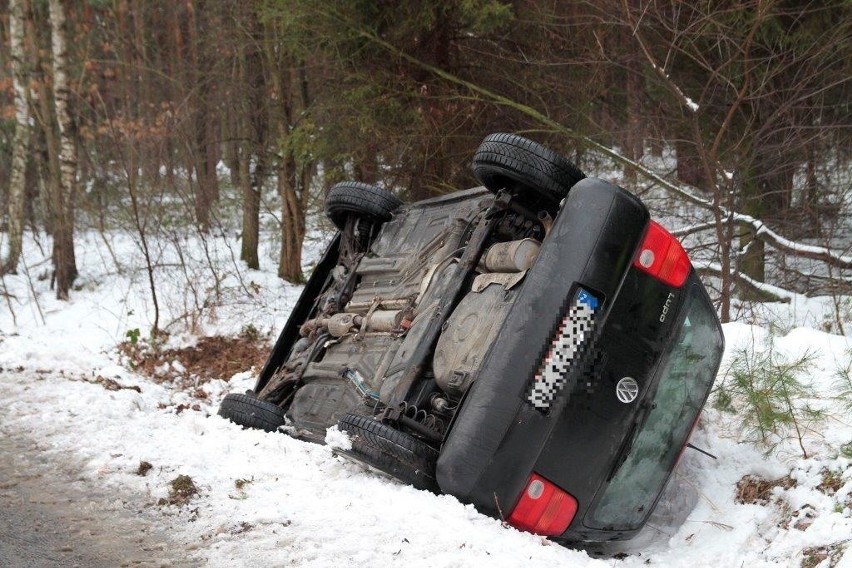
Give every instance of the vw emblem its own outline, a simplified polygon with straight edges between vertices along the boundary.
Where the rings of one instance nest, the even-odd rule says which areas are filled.
[[[616,393],[618,400],[626,404],[632,402],[638,397],[639,387],[635,379],[629,377],[625,377],[618,382],[616,388]]]

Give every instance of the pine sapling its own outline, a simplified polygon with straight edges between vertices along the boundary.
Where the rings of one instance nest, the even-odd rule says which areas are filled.
[[[825,418],[824,412],[812,406],[808,400],[818,398],[813,388],[801,380],[813,367],[813,354],[807,352],[796,358],[788,359],[775,351],[770,340],[763,349],[745,348],[735,355],[723,381],[716,391],[713,403],[715,408],[737,414],[742,418],[742,429],[746,441],[763,444],[770,452],[781,442],[788,439],[796,439],[804,457],[809,457],[803,441],[806,433]]]

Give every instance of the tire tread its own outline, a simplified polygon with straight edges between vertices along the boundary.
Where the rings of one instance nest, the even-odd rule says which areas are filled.
[[[339,419],[338,427],[349,434],[353,449],[344,452],[349,456],[391,475],[420,489],[436,490],[437,486],[435,479],[435,469],[439,453],[436,449],[416,438],[367,416],[348,414]]]
[[[327,217],[341,230],[347,216],[351,214],[368,217],[379,222],[385,222],[391,219],[393,213],[402,203],[394,194],[387,190],[370,184],[354,181],[345,181],[335,185],[330,189],[326,200],[325,209]]]
[[[277,431],[279,427],[285,424],[285,411],[273,403],[259,399],[252,395],[237,393],[231,393],[226,396],[220,405],[218,414],[223,417],[237,424],[247,428],[259,429],[268,432]]]
[[[552,201],[558,201],[565,197],[572,186],[585,177],[584,173],[565,157],[531,140],[513,134],[495,133],[486,137],[474,155],[472,167],[477,178],[493,193],[503,189],[507,181],[516,182],[526,186]]]

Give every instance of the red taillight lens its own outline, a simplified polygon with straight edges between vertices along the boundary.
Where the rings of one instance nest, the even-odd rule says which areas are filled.
[[[668,285],[674,287],[682,286],[690,272],[691,266],[688,256],[678,240],[656,222],[651,221],[643,243],[639,250],[638,255],[633,265]]]
[[[575,516],[577,509],[577,502],[575,498],[534,472],[530,477],[519,502],[515,507],[508,520],[510,524],[519,529],[547,536],[561,535],[567,528]]]

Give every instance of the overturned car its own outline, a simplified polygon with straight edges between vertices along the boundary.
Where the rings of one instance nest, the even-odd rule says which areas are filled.
[[[352,446],[345,455],[420,488],[450,494],[518,527],[562,541],[601,541],[631,538],[643,527],[687,443],[717,373],[724,345],[717,315],[681,244],[654,220],[638,198],[611,183],[585,176],[566,158],[530,140],[506,133],[487,136],[473,158],[473,171],[484,186],[406,205],[385,189],[356,182],[339,183],[328,193],[326,213],[339,230],[308,282],[252,391],[226,396],[218,413],[246,427],[279,430],[319,443],[334,424],[349,434]]]

